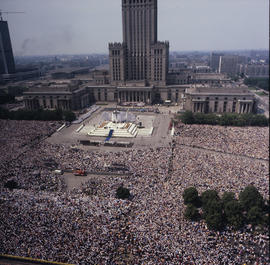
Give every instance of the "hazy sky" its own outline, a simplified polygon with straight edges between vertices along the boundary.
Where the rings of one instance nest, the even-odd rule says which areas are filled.
[[[24,11],[25,14],[4,15],[8,19],[13,48],[15,55],[75,54],[94,53],[108,53],[108,42],[122,41],[121,0],[0,0],[0,9],[4,11]],[[268,0],[158,0],[158,37],[159,41],[170,40],[170,51],[203,50],[255,49],[269,48],[269,5]]]

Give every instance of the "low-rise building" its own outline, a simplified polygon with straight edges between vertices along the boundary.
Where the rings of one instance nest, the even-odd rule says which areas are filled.
[[[244,70],[244,74],[249,77],[269,77],[269,65],[264,65],[266,64],[258,65],[255,64],[251,65],[245,65]]]
[[[196,87],[194,86],[187,89],[185,95],[186,98],[184,106],[185,110],[188,110],[193,112],[208,113],[240,113],[238,114],[256,112],[257,105],[255,97],[248,89],[232,87],[228,88],[222,87]]]
[[[191,69],[185,69],[173,70],[171,69],[168,74],[167,77],[167,84],[170,85],[180,85],[189,84],[191,83],[192,71]]]
[[[28,91],[23,93],[25,108],[31,110],[41,109],[39,108],[54,110],[52,109],[72,110],[76,110],[81,109],[90,105],[91,101],[89,93],[85,86],[80,87],[80,82],[76,80],[72,81],[50,82],[45,82],[38,84],[33,85]]]
[[[191,83],[194,84],[201,84],[212,85],[217,86],[230,83],[231,81],[232,80],[225,75],[226,74],[210,73],[196,73],[192,75],[191,79]]]

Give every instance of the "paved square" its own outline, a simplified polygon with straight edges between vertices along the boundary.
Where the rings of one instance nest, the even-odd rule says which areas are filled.
[[[172,139],[171,136],[171,132],[169,129],[170,123],[172,116],[170,113],[159,113],[138,111],[139,109],[134,110],[126,108],[127,111],[135,116],[137,125],[142,125],[142,128],[138,128],[138,133],[135,138],[113,137],[110,141],[123,142],[123,141],[133,143],[133,148],[143,148],[168,146]],[[98,136],[89,136],[88,134],[96,128],[104,124],[104,112],[111,114],[112,110],[108,112],[108,109],[103,107],[93,114],[87,119],[80,123],[66,127],[52,135],[47,141],[56,144],[63,144],[73,146],[84,149],[105,150],[113,151],[122,149],[120,147],[96,146],[84,146],[78,143],[81,141],[94,141],[105,142],[107,135],[102,137]]]

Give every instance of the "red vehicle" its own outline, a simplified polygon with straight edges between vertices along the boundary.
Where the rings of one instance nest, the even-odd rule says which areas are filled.
[[[81,169],[77,169],[73,171],[74,175],[77,176],[86,176],[86,171]]]

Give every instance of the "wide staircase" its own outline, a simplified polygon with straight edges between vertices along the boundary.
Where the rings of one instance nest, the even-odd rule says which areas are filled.
[[[116,138],[134,138],[137,136],[138,132],[137,125],[130,123],[129,123],[124,126],[122,126],[118,128],[116,126],[113,128],[110,127],[106,128],[96,128],[91,131],[88,135],[90,136],[99,137],[106,137],[108,138],[111,131],[113,131],[111,137]]]

